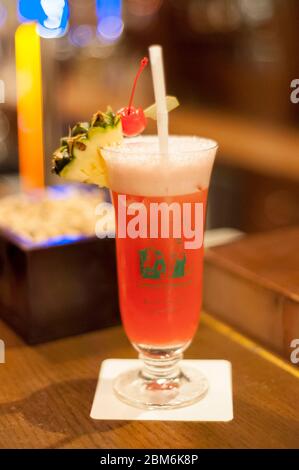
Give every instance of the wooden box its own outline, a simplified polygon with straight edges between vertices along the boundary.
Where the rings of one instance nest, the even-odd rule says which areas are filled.
[[[113,238],[99,239],[95,237],[87,238],[76,241],[69,241],[65,240],[59,244],[46,244],[42,246],[26,245],[9,234],[2,231],[0,235],[0,317],[10,325],[30,344],[43,342],[70,335],[82,333],[96,329],[114,325],[119,322],[117,285],[115,259],[115,243]]]
[[[205,257],[204,288],[203,303],[206,310],[215,314],[271,349],[283,355],[289,359],[293,348],[290,347],[292,340],[299,338],[299,227],[295,227],[258,234],[245,236],[241,239],[228,244],[211,248],[206,251]]]

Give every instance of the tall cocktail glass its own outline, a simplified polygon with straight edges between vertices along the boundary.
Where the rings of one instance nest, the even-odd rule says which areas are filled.
[[[116,219],[116,243],[120,307],[122,320],[127,336],[139,354],[141,361],[140,369],[128,371],[117,378],[113,388],[118,397],[129,404],[145,408],[176,408],[195,402],[204,396],[208,389],[208,382],[200,372],[180,365],[183,353],[192,340],[199,322],[202,298],[203,244],[203,233],[209,182],[217,147],[216,141],[196,137],[174,136],[169,138],[169,151],[167,157],[160,155],[157,137],[141,137],[137,139],[127,139],[122,146],[103,149],[103,155],[107,166],[109,183],[111,189]]]

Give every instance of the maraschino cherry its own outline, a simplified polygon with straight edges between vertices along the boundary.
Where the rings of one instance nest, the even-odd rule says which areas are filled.
[[[142,133],[146,126],[147,120],[141,107],[135,108],[132,104],[138,79],[141,73],[148,63],[148,58],[144,57],[140,62],[140,66],[135,78],[128,106],[120,109],[118,113],[121,117],[122,127],[124,135],[128,137],[132,137]]]

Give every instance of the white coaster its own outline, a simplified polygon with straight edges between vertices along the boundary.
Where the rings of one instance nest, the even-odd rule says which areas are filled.
[[[141,362],[138,360],[114,359],[109,359],[102,362],[98,382],[90,416],[94,419],[103,420],[151,420],[174,421],[229,421],[233,419],[232,386],[231,362],[224,360],[184,360],[183,364],[200,370],[206,377],[209,383],[209,389],[207,395],[200,401],[192,405],[186,407],[173,410],[145,410],[133,407],[122,402],[115,395],[113,389],[113,382],[117,375],[127,370],[139,368]]]

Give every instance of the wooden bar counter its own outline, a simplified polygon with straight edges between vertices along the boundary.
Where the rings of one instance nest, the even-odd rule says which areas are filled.
[[[0,448],[237,448],[299,448],[299,369],[271,354],[234,330],[205,313],[196,337],[185,356],[191,358],[227,359],[233,363],[234,420],[228,423],[93,421],[89,415],[101,361],[107,358],[134,358],[135,354],[120,326],[34,347],[26,346],[5,324],[0,322],[0,338],[6,343],[6,362],[0,365]]]

